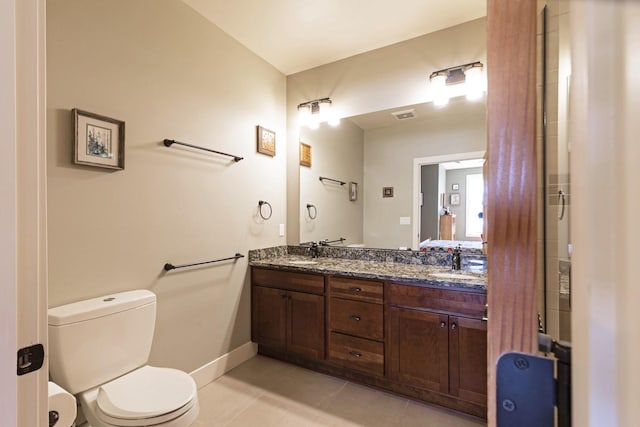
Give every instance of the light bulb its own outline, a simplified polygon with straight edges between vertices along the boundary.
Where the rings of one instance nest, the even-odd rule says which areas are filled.
[[[299,117],[298,118],[300,127],[305,126],[309,123],[311,114],[309,106],[301,106],[303,107],[298,107],[298,113]]]
[[[433,102],[435,106],[443,106],[447,104],[449,100],[446,87],[446,78],[447,78],[445,74],[439,74],[431,77],[431,93]]]
[[[465,71],[465,86],[466,98],[471,101],[480,99],[484,91],[483,77],[482,68],[481,66],[473,66]]]
[[[318,121],[320,122],[324,122],[329,120],[331,116],[331,106],[332,106],[330,101],[321,101],[319,105]]]
[[[318,114],[312,114],[309,120],[308,125],[309,128],[314,130],[319,128],[320,122],[318,117]]]

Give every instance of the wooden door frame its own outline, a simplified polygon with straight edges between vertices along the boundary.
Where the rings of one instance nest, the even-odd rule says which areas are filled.
[[[488,251],[488,300],[489,310],[488,333],[488,426],[496,426],[496,363],[501,354],[512,351],[535,353],[537,348],[536,304],[537,200],[535,126],[536,120],[536,0],[487,0],[487,60],[488,64],[487,125],[488,139],[487,156],[487,188],[486,211]]]

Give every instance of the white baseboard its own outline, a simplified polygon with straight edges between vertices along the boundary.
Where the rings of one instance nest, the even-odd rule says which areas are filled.
[[[213,381],[239,365],[252,358],[257,355],[257,344],[251,342],[247,342],[237,348],[198,368],[190,373],[197,385],[199,389]]]

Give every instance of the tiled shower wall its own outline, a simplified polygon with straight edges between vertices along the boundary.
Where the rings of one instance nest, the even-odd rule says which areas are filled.
[[[537,89],[538,105],[537,138],[539,165],[538,171],[539,213],[538,249],[540,262],[538,268],[538,305],[543,317],[547,332],[556,339],[570,340],[570,260],[568,250],[570,239],[569,233],[570,199],[571,193],[569,185],[569,138],[567,134],[567,113],[570,67],[570,61],[568,37],[569,31],[569,17],[568,0],[547,0],[546,54],[546,150],[543,152],[543,78],[543,64],[544,29],[542,23],[542,12],[540,13],[537,33],[538,49],[538,68]],[[546,212],[546,234],[543,225],[543,212]],[[544,174],[546,174],[546,199],[544,199]],[[546,294],[545,289],[545,271],[546,273]]]

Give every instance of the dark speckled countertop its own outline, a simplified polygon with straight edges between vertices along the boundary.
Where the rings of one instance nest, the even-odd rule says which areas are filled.
[[[409,284],[435,286],[473,290],[486,291],[486,274],[462,270],[457,271],[439,266],[349,259],[326,257],[312,258],[308,256],[281,254],[277,256],[250,261],[251,266],[303,272],[340,275],[400,282]]]

